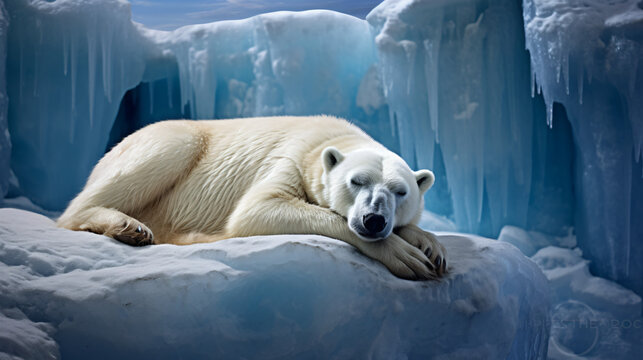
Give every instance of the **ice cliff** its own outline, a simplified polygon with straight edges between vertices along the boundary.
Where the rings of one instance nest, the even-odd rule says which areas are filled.
[[[606,1],[576,1],[524,0],[524,11],[526,44],[531,56],[533,89],[543,94],[547,109],[548,125],[556,127],[559,119],[552,113],[555,101],[563,105],[572,128],[576,150],[574,160],[574,177],[575,194],[574,221],[580,247],[591,261],[592,272],[618,281],[642,294],[643,290],[643,243],[643,164],[641,160],[643,137],[643,73],[640,69],[640,62],[643,57],[643,2],[630,0]]]
[[[365,257],[343,242],[317,236],[278,236],[237,239],[185,247],[165,245],[134,249],[99,235],[56,228],[52,220],[34,213],[11,209],[0,209],[0,357],[47,358],[58,356],[65,358],[247,358],[348,359],[369,357],[376,359],[421,358],[544,359],[549,333],[548,283],[539,268],[510,244],[472,236],[442,234],[439,238],[449,251],[451,273],[440,282],[416,282],[397,279],[381,265]]]

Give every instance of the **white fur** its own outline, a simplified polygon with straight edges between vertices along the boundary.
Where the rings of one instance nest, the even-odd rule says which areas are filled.
[[[149,242],[158,243],[187,244],[256,235],[307,233],[324,235],[348,242],[370,257],[380,261],[398,276],[408,278],[434,278],[446,270],[444,249],[430,233],[422,231],[414,225],[419,218],[422,207],[422,195],[434,182],[433,174],[426,169],[413,173],[402,159],[344,120],[323,116],[312,117],[283,117],[206,121],[166,121],[151,125],[129,136],[102,158],[92,173],[84,189],[71,203],[58,222],[59,226],[105,234],[132,245],[141,245]],[[368,212],[384,216],[387,227],[377,237],[359,235],[359,223]],[[359,177],[363,184],[351,184],[352,177]]]

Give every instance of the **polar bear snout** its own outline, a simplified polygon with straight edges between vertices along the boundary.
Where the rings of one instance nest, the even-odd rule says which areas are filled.
[[[368,212],[368,213],[362,215],[356,214],[349,219],[349,228],[362,239],[369,242],[383,239],[389,236],[392,232],[394,219],[391,217],[383,213]]]
[[[365,228],[369,233],[373,234],[377,234],[383,231],[387,224],[385,217],[381,215],[373,213],[368,214],[363,216],[363,220],[362,221]]]
[[[394,196],[386,187],[379,184],[361,187],[349,212],[348,217],[350,229],[362,239],[366,241],[375,241],[386,238],[390,235],[395,224],[395,201]]]

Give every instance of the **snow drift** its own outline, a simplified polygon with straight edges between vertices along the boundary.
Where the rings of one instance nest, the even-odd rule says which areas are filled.
[[[168,244],[136,249],[98,235],[55,228],[54,223],[46,217],[21,210],[0,209],[0,348],[5,354],[27,358],[44,358],[60,355],[64,358],[213,358],[381,358],[544,358],[549,334],[548,286],[540,269],[511,245],[478,237],[443,233],[439,238],[449,252],[450,274],[439,282],[414,282],[395,278],[385,267],[363,256],[344,242],[316,236],[278,236],[232,239],[215,243],[181,247]]]
[[[552,308],[552,322],[547,359],[638,359],[643,349],[643,318],[641,312],[642,301],[640,296],[618,284],[603,278],[592,276],[589,270],[589,261],[583,258],[583,252],[577,246],[576,237],[571,234],[559,237],[555,237],[506,225],[497,240],[513,244],[532,259],[543,271],[549,282]]]

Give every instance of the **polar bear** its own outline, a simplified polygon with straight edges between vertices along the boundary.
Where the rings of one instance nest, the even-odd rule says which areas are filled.
[[[286,234],[317,234],[345,241],[366,255],[382,263],[396,276],[408,279],[434,279],[446,272],[446,251],[432,234],[416,227],[423,205],[423,195],[434,183],[434,174],[428,170],[412,171],[403,160],[345,120],[327,116],[309,117],[274,117],[203,121],[175,120],[158,122],[133,133],[112,149],[98,162],[81,193],[72,201],[57,222],[60,227],[103,234],[130,245],[170,244],[188,244],[257,235]]]

